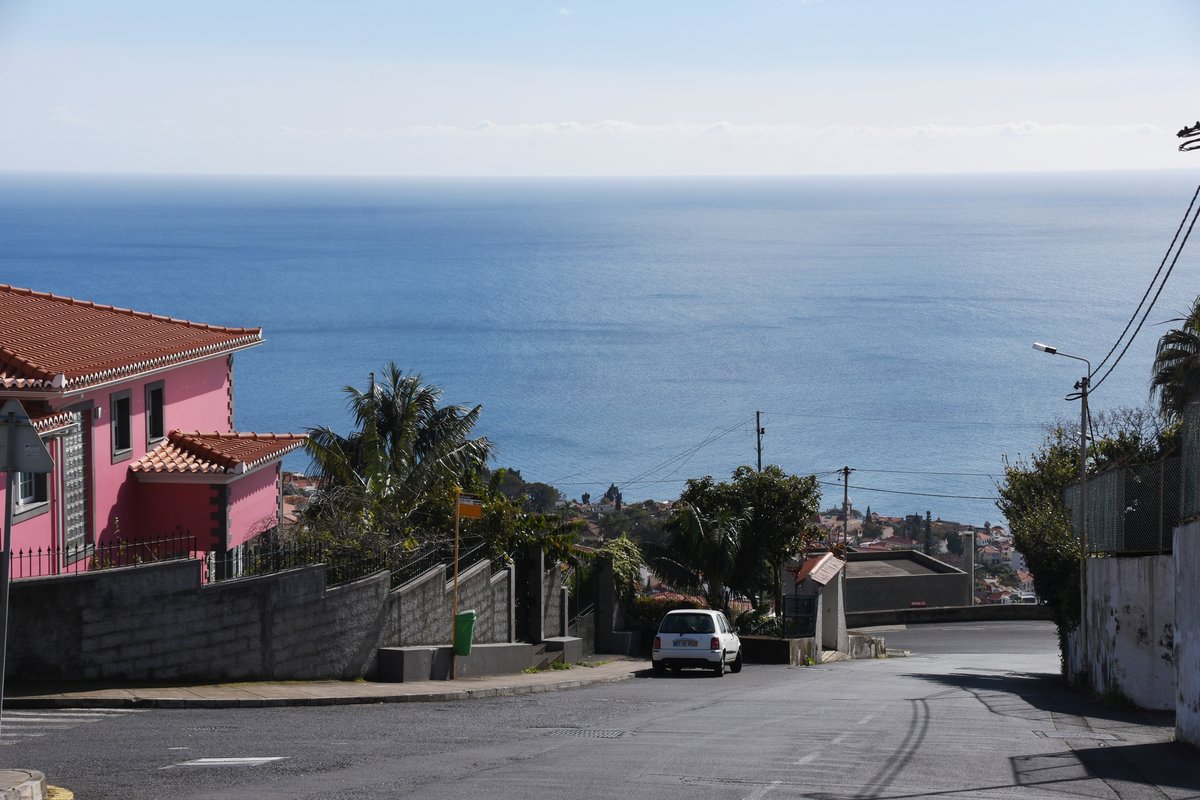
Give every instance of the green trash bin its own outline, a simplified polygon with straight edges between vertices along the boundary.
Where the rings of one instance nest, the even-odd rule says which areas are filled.
[[[454,636],[454,653],[458,656],[466,656],[470,655],[472,645],[474,624],[477,614],[474,609],[459,612],[455,617]]]

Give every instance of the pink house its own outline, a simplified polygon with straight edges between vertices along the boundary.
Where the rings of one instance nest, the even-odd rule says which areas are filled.
[[[94,547],[117,541],[147,541],[186,533],[195,536],[197,551],[236,554],[245,542],[276,525],[280,517],[281,457],[304,444],[304,435],[233,433],[233,354],[262,343],[261,329],[220,327],[92,303],[0,284],[0,403],[12,397],[22,402],[55,462],[52,475],[17,475],[12,497],[6,497],[0,481],[0,501],[13,504],[13,551],[47,549],[55,552],[51,573],[88,559]]]

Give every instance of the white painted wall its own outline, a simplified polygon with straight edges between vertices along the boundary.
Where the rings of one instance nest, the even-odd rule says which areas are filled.
[[[1087,558],[1087,646],[1092,685],[1099,694],[1115,689],[1144,709],[1169,710],[1176,708],[1175,618],[1176,596],[1176,567],[1172,556],[1145,556],[1126,558]]]
[[[1176,739],[1200,747],[1200,612],[1200,527],[1200,523],[1194,522],[1174,530],[1175,606],[1178,611],[1175,630],[1175,668],[1177,677],[1176,718]]]

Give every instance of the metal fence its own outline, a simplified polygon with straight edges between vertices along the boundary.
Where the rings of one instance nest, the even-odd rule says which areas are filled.
[[[783,595],[783,601],[782,638],[805,638],[814,636],[816,628],[817,596],[813,595],[798,596],[794,595]]]
[[[427,541],[413,549],[398,543],[380,543],[374,546],[338,541],[282,541],[269,532],[218,559],[214,553],[208,555],[208,579],[215,581],[272,574],[284,570],[319,564],[325,565],[326,586],[340,585],[382,571],[390,572],[392,588],[396,588],[437,566],[454,562],[453,538]],[[459,555],[460,571],[488,557],[487,543],[481,539],[465,539],[460,542]]]
[[[392,588],[400,586],[430,569],[453,561],[453,538],[425,542],[413,550],[396,543],[372,547],[335,541],[287,541],[269,532],[224,554],[198,550],[195,536],[188,534],[147,541],[116,541],[99,545],[14,551],[11,558],[11,577],[16,579],[87,573],[107,569],[174,560],[198,559],[203,562],[202,578],[205,583],[273,574],[285,570],[320,564],[325,565],[326,586],[343,584],[383,570],[390,571]],[[485,540],[478,538],[461,540],[459,556],[460,571],[491,557],[497,570],[508,563],[505,558],[493,558]]]
[[[173,560],[189,559],[204,555],[197,551],[196,537],[187,533],[176,536],[135,542],[119,540],[99,545],[83,545],[58,548],[44,548],[12,551],[10,565],[12,579],[32,578],[84,573],[106,569]]]
[[[1181,517],[1181,494],[1185,485],[1186,461],[1179,458],[1169,458],[1154,462],[1107,470],[1087,480],[1087,550],[1089,554],[1162,554],[1171,552],[1173,532]],[[1071,511],[1073,527],[1078,538],[1083,520],[1079,484],[1073,484],[1064,490],[1064,502]]]

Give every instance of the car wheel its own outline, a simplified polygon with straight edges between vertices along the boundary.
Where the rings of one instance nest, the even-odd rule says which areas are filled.
[[[722,654],[721,658],[712,668],[713,674],[717,677],[723,677],[725,667],[724,658],[724,654]]]
[[[741,650],[739,649],[733,662],[730,667],[730,671],[735,674],[740,672],[742,669],[743,662]]]
[[[652,664],[653,673],[657,675],[663,675],[666,671],[666,664],[661,661],[654,661]]]

